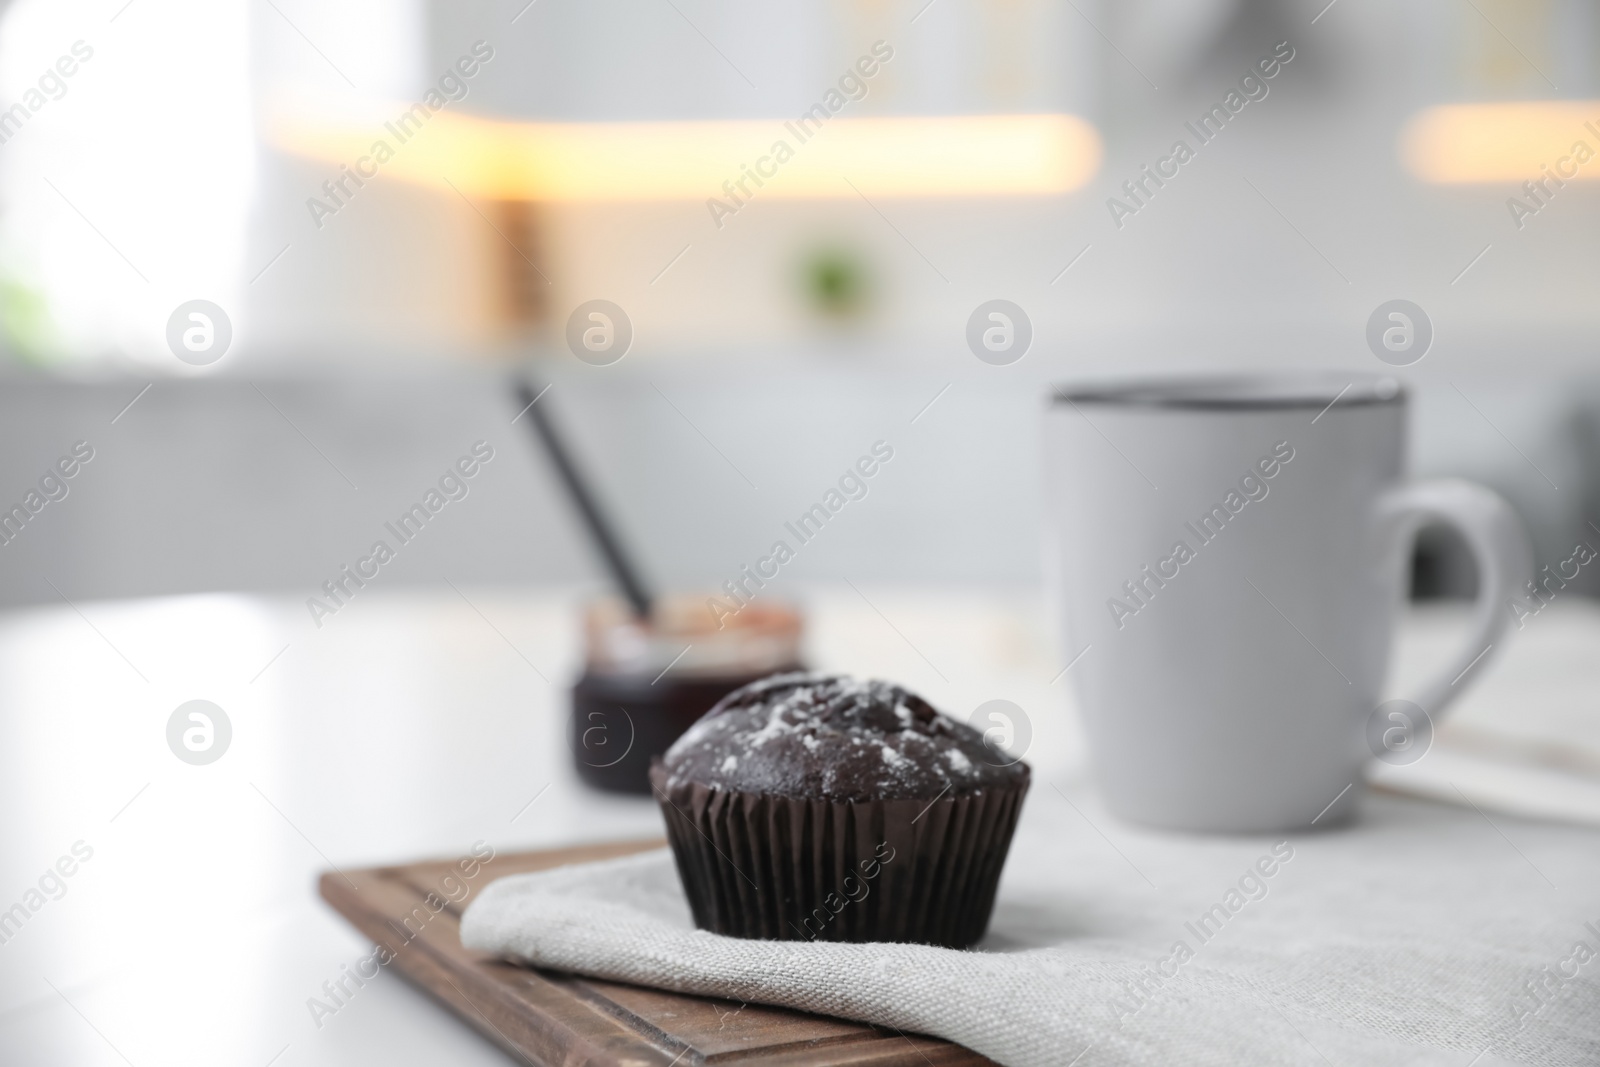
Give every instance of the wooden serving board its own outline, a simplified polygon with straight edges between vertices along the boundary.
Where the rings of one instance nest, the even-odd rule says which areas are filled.
[[[494,856],[473,879],[457,877],[471,892],[436,913],[423,902],[431,895],[437,908],[441,879],[455,871],[456,861],[437,861],[322,875],[320,895],[368,937],[394,955],[389,964],[523,1062],[541,1067],[681,1067],[744,1064],[771,1067],[996,1067],[986,1058],[944,1040],[784,1009],[710,999],[514,965],[462,947],[459,937],[459,915],[478,888],[501,876],[614,857],[664,845],[655,839]]]

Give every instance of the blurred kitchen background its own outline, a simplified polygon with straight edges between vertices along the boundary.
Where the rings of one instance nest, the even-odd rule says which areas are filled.
[[[80,439],[95,456],[5,549],[0,604],[226,589],[313,593],[479,438],[497,451],[465,503],[387,570],[385,583],[595,583],[600,575],[507,387],[513,373],[538,381],[658,582],[676,588],[719,587],[878,438],[897,454],[840,535],[818,539],[779,580],[1033,584],[1038,581],[1037,422],[1049,381],[1146,369],[1322,366],[1382,372],[1364,334],[1377,305],[1401,297],[1425,308],[1436,335],[1424,359],[1394,373],[1415,388],[1412,469],[1491,483],[1523,511],[1541,564],[1566,560],[1579,540],[1597,544],[1600,159],[1531,200],[1524,189],[1582,140],[1600,149],[1600,10],[1584,0],[773,0],[757,5],[710,0],[9,0],[0,9],[0,246],[0,505],[12,506]],[[1212,142],[1119,226],[1107,203],[1161,155],[1282,41],[1293,56]],[[1020,304],[1034,324],[1031,350],[1010,367],[980,363],[964,341],[968,315],[995,297]],[[625,358],[605,367],[581,362],[564,342],[572,309],[597,298],[623,307],[635,335]],[[168,317],[195,298],[226,310],[233,341],[217,363],[191,367],[167,346]],[[843,86],[840,111],[747,197],[727,194],[798,118]],[[1473,578],[1447,540],[1431,538],[1419,556],[1419,593],[1465,593]],[[840,80],[875,54],[872,76]],[[1541,209],[1516,218],[1508,197]]]

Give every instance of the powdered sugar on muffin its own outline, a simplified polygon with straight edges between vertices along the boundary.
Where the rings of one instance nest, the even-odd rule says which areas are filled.
[[[1010,787],[1028,775],[1024,765],[996,760],[985,746],[980,732],[938,711],[920,697],[890,682],[816,673],[792,673],[770,677],[731,693],[687,731],[662,759],[673,788],[687,781],[727,790],[840,800],[898,799],[969,795],[991,788]]]

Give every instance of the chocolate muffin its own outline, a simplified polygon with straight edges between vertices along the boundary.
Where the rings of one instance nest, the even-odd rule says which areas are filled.
[[[833,675],[794,673],[770,677],[729,694],[691,727],[650,770],[685,891],[698,927],[730,936],[786,940],[901,941],[965,948],[982,938],[1030,775],[1027,765],[988,748],[979,732],[937,711],[923,699],[891,683]]]

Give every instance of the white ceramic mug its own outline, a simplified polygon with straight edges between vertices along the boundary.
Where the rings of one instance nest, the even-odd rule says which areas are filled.
[[[1052,583],[1061,596],[1070,673],[1086,728],[1096,778],[1113,811],[1130,821],[1191,831],[1250,832],[1332,825],[1350,816],[1361,794],[1364,765],[1384,746],[1411,744],[1485,666],[1512,615],[1503,607],[1530,577],[1530,554],[1520,522],[1501,496],[1460,480],[1403,482],[1406,398],[1399,384],[1387,378],[1262,375],[1141,381],[1054,389],[1046,419],[1046,487]],[[1379,705],[1412,537],[1425,521],[1443,521],[1460,531],[1476,559],[1480,586],[1471,637],[1438,677],[1400,702]]]

